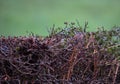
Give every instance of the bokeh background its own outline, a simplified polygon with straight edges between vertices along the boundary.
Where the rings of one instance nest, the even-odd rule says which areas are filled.
[[[107,29],[111,28],[115,25],[119,26],[120,24],[120,0],[0,0],[0,35],[9,36],[21,36],[28,35],[27,31],[28,32],[32,32],[36,34],[44,36],[49,34],[48,33],[47,29],[49,29],[54,23],[56,26],[57,27],[62,27],[66,26],[63,24],[65,21],[70,22],[76,22],[77,19],[79,21],[81,26],[83,25],[85,21],[88,21],[89,25],[88,31],[94,31],[98,28],[96,27],[100,27],[104,26]]]

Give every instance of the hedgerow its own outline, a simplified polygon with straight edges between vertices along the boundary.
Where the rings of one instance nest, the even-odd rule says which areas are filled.
[[[110,30],[105,30],[103,27],[94,32],[87,31],[88,25],[86,21],[84,27],[81,27],[78,23],[78,25],[74,23],[73,22],[69,24],[65,21],[65,28],[55,28],[55,26],[52,27],[49,32],[49,36],[44,37],[33,35],[26,36],[12,37],[7,37],[1,36],[0,39],[0,83],[3,84],[119,84],[120,82],[120,67],[119,69],[120,63],[120,27],[115,26]]]

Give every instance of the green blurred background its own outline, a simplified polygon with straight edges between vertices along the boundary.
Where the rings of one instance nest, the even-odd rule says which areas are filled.
[[[96,30],[98,26],[99,27],[103,26],[107,29],[112,27],[115,25],[119,26],[120,24],[120,0],[0,0],[0,35],[10,36],[8,35],[15,36],[28,35],[28,33],[26,33],[26,31],[35,33],[36,34],[44,36],[48,34],[47,31],[48,28],[52,27],[53,23],[54,25],[55,23],[56,27],[63,27],[66,25],[62,24],[66,21],[69,22],[76,22],[76,19],[79,20],[81,26],[83,25],[85,21],[88,21],[89,23],[89,30],[92,31]]]

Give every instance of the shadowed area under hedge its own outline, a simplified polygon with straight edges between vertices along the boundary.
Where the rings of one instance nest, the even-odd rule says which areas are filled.
[[[108,31],[101,28],[98,31],[94,32],[86,32],[87,24],[86,22],[85,25],[83,29],[79,26],[75,26],[72,22],[69,27],[67,24],[69,23],[65,23],[66,27],[63,29],[58,29],[58,30],[53,27],[50,32],[50,35],[46,37],[34,36],[34,35],[23,37],[7,37],[1,36],[0,39],[0,83],[3,84],[119,84],[120,82],[120,71],[119,64],[120,66],[119,60],[120,52],[120,29],[119,27],[115,27]]]

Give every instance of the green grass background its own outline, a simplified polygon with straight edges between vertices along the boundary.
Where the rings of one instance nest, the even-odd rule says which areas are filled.
[[[89,23],[89,29],[87,30],[94,31],[99,27],[103,26],[107,29],[112,27],[115,25],[120,25],[120,0],[0,0],[0,35],[11,36],[19,36],[28,35],[26,32],[26,31],[31,32],[44,36],[48,34],[47,31],[48,28],[52,27],[53,23],[54,25],[55,23],[56,27],[63,27],[66,25],[62,24],[66,21],[69,22],[75,22],[77,18],[77,20],[79,20],[81,26],[83,25],[85,21],[88,21]]]

